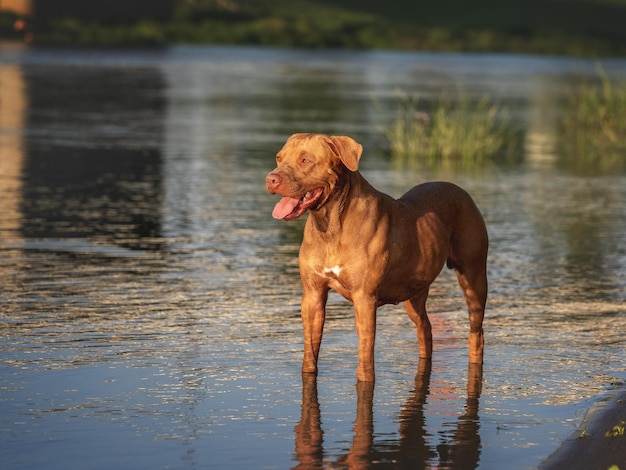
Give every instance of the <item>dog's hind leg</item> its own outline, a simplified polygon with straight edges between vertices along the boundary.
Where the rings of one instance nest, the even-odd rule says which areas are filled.
[[[417,332],[419,351],[421,359],[430,359],[432,356],[433,345],[432,344],[432,331],[431,324],[428,318],[426,310],[426,302],[429,290],[426,287],[421,293],[411,299],[404,302],[405,308],[409,317],[416,326]]]
[[[482,263],[474,263],[465,267],[454,266],[457,277],[465,298],[468,307],[470,328],[469,341],[469,363],[482,363],[484,346],[483,323],[484,314],[487,297],[487,290],[488,286],[486,272],[486,266],[484,262]]]
[[[459,218],[450,240],[450,254],[447,264],[455,270],[457,278],[464,295],[468,309],[470,326],[469,343],[469,363],[482,363],[484,347],[483,322],[487,297],[488,284],[487,277],[487,259],[489,242],[486,228],[483,218],[473,202],[471,204],[467,204],[459,214]]]

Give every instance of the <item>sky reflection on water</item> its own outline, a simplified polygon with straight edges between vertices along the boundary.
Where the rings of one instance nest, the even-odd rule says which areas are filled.
[[[335,52],[184,47],[152,52],[45,50],[8,51],[5,46],[0,52],[0,247],[2,270],[0,429],[3,435],[0,457],[11,468],[123,467],[128,468],[274,468],[365,465],[472,468],[526,468],[538,465],[575,427],[592,398],[605,392],[615,378],[626,380],[623,330],[626,294],[626,176],[579,176],[557,167],[550,141],[559,89],[573,74],[593,72],[592,62],[529,57]],[[433,363],[418,370],[415,331],[400,307],[381,308],[377,341],[377,387],[355,388],[356,338],[350,306],[331,295],[318,381],[302,381],[299,372],[301,349],[297,255],[302,223],[282,224],[270,218],[275,199],[266,194],[263,177],[272,168],[274,155],[289,134],[301,130],[352,135],[366,145],[362,171],[375,186],[395,196],[424,179],[448,179],[463,185],[476,199],[490,230],[490,296],[486,321],[487,353],[481,381],[466,365],[467,316],[453,274],[445,271],[432,290],[429,306],[436,341]],[[389,165],[380,126],[391,117],[398,88],[436,97],[442,87],[460,82],[477,97],[487,91],[511,103],[526,131],[527,153],[524,164],[469,173],[400,171]],[[613,60],[605,65],[611,73],[626,75],[626,62]]]

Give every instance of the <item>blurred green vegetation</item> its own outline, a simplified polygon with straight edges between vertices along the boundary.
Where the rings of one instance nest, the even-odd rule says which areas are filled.
[[[576,55],[626,55],[626,0],[480,0],[472,2],[453,0],[424,1],[398,0],[387,2],[368,0],[177,0],[173,16],[170,21],[144,20],[129,22],[109,22],[68,17],[32,18],[28,27],[34,43],[94,45],[156,45],[176,43],[248,44],[293,47],[402,49],[448,51],[525,52]],[[0,17],[0,37],[16,38],[25,33],[13,30],[16,16],[9,12],[1,12]]]
[[[395,117],[391,123],[382,130],[388,141],[392,160],[398,167],[409,168],[413,167],[448,168],[466,170],[497,164],[518,162],[524,159],[524,130],[510,120],[509,111],[488,95],[471,101],[462,89],[453,94],[444,91],[433,103],[421,103],[416,99],[402,94],[398,99]],[[597,75],[571,86],[567,91],[567,99],[560,104],[555,153],[557,165],[565,170],[584,175],[602,175],[626,172],[626,81],[611,80],[605,71],[598,65]]]
[[[597,173],[612,173],[626,171],[626,82],[612,81],[603,69],[598,68],[599,84],[585,82],[570,89],[568,99],[563,110],[563,119],[560,126],[559,165],[582,174]]]
[[[444,91],[434,104],[422,104],[415,98],[403,95],[399,99],[394,122],[382,130],[389,143],[393,163],[400,167],[415,167],[424,165],[428,167],[442,167],[466,170],[492,163],[519,160],[523,154],[522,133],[512,125],[507,110],[489,96],[484,96],[477,100],[471,100],[462,89],[453,94]]]

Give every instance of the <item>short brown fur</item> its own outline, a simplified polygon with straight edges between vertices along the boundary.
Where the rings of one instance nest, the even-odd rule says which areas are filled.
[[[488,237],[483,217],[470,196],[456,185],[444,182],[427,183],[416,186],[397,200],[373,188],[357,170],[362,151],[362,146],[349,137],[312,134],[295,134],[289,138],[277,157],[277,168],[266,177],[266,185],[270,193],[301,199],[302,205],[284,219],[299,217],[304,206],[310,213],[305,228],[299,258],[303,294],[301,310],[304,332],[304,356],[302,368],[303,373],[316,373],[325,317],[325,308],[329,289],[334,289],[354,304],[356,327],[359,339],[357,377],[361,381],[374,381],[374,348],[376,328],[376,310],[378,306],[403,302],[409,317],[416,324],[420,358],[430,358],[432,354],[431,326],[426,313],[426,301],[430,286],[446,264],[455,270],[469,310],[469,363],[482,363],[484,346],[482,325],[487,295],[486,265],[488,246]]]

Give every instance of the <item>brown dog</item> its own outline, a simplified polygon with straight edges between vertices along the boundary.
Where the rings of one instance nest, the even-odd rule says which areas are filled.
[[[467,303],[470,323],[469,350],[469,363],[482,363],[484,343],[482,325],[487,294],[486,262],[488,247],[488,238],[484,220],[470,196],[462,189],[450,183],[437,182],[418,185],[397,200],[374,189],[357,170],[363,147],[350,137],[309,134],[296,134],[291,136],[276,157],[277,168],[265,178],[269,193],[282,195],[273,212],[274,218],[292,220],[310,210],[299,255],[300,271],[303,289],[301,312],[304,330],[304,356],[302,369],[303,373],[316,373],[325,316],[325,308],[329,289],[334,289],[354,304],[356,327],[359,340],[357,378],[364,381],[374,381],[374,349],[377,306],[403,302],[409,317],[416,324],[421,358],[430,358],[432,354],[432,333],[425,306],[430,286],[446,264],[455,270]]]

